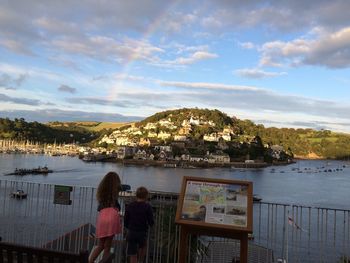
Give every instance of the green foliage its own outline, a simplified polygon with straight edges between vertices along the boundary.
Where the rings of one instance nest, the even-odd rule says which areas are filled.
[[[163,119],[169,119],[175,123],[175,125],[180,126],[183,120],[187,120],[191,118],[191,116],[196,118],[199,117],[206,121],[212,121],[216,124],[216,128],[223,129],[227,125],[231,125],[233,122],[231,118],[224,113],[218,110],[201,109],[195,108],[184,108],[176,110],[170,110],[157,113],[145,119],[136,125],[142,126],[140,125],[145,125],[149,122],[157,122]]]
[[[338,133],[334,133],[328,130],[324,130],[318,131],[310,129],[277,128],[275,127],[266,128],[262,125],[257,125],[249,120],[236,120],[235,125],[235,130],[239,131],[239,134],[245,136],[251,136],[260,135],[263,144],[274,145],[281,145],[287,153],[302,157],[306,156],[310,153],[314,153],[323,158],[327,158],[338,159],[350,157],[350,135]]]
[[[91,141],[96,138],[96,133],[93,133],[83,128],[72,125],[67,125],[63,126],[56,123],[52,126],[47,125],[36,122],[26,122],[23,118],[11,120],[7,118],[0,118],[0,139],[28,140],[45,143],[72,143],[73,141],[77,142],[78,141],[82,143]]]

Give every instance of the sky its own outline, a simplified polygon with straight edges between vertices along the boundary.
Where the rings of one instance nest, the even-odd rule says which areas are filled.
[[[74,0],[64,1],[30,0],[0,0],[0,117],[23,118],[29,121],[71,120],[124,121],[141,119],[160,111],[185,107],[218,109],[231,116],[250,120],[266,126],[325,129],[350,133],[350,0],[312,0],[308,1],[288,0],[263,1],[259,0],[204,0],[200,1],[188,0],[109,0]]]

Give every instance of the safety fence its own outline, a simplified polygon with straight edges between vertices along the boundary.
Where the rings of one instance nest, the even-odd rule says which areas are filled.
[[[94,226],[97,214],[96,189],[91,187],[73,186],[70,193],[71,205],[54,204],[55,185],[39,183],[0,180],[0,235],[3,241],[38,247],[43,247],[63,251],[69,251],[77,253],[83,249],[91,250],[96,243]],[[285,204],[258,202],[253,205],[253,233],[250,237],[248,252],[248,262],[350,262],[350,210],[335,209]],[[147,250],[147,262],[157,263],[166,262],[177,262],[179,249],[179,226],[174,224],[178,196],[174,193],[158,192],[152,192],[150,202],[154,210],[155,224],[150,232]],[[239,242],[231,239],[201,236],[190,236],[189,245],[188,262],[234,262],[239,259]],[[125,249],[125,236],[124,232],[116,236],[113,245],[116,257],[114,262],[126,262]],[[121,209],[123,215],[125,205],[133,199],[133,192],[122,192],[120,197]],[[23,199],[13,194],[21,189],[27,196]]]

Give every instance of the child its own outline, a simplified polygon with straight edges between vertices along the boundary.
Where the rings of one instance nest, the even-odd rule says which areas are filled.
[[[136,201],[129,204],[126,208],[124,222],[125,227],[128,229],[127,240],[127,253],[130,258],[130,263],[144,262],[143,261],[146,254],[147,238],[148,227],[153,226],[154,222],[152,209],[149,203],[146,202],[149,194],[147,189],[144,187],[139,187],[136,192]]]
[[[96,236],[98,239],[98,245],[92,252],[89,258],[89,263],[93,263],[103,250],[103,260],[109,256],[113,238],[115,234],[121,233],[121,226],[119,212],[120,206],[118,202],[119,192],[121,188],[121,184],[120,179],[117,173],[113,172],[108,172],[104,177],[100,183],[97,189],[96,197],[99,204],[98,207],[99,214],[97,219],[96,228]]]

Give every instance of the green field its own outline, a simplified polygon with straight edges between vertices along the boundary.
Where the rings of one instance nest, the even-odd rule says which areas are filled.
[[[86,128],[93,131],[100,131],[104,129],[116,129],[124,126],[133,124],[134,123],[114,122],[99,122],[101,123],[96,123],[96,125],[94,126],[86,126],[82,123],[78,126]]]
[[[80,122],[52,122],[48,123],[48,126],[53,127],[76,127],[86,129],[90,131],[98,132],[104,129],[108,130],[109,129],[116,129],[124,126],[133,124],[134,123],[120,122],[93,122],[89,121],[85,122],[84,121]]]

